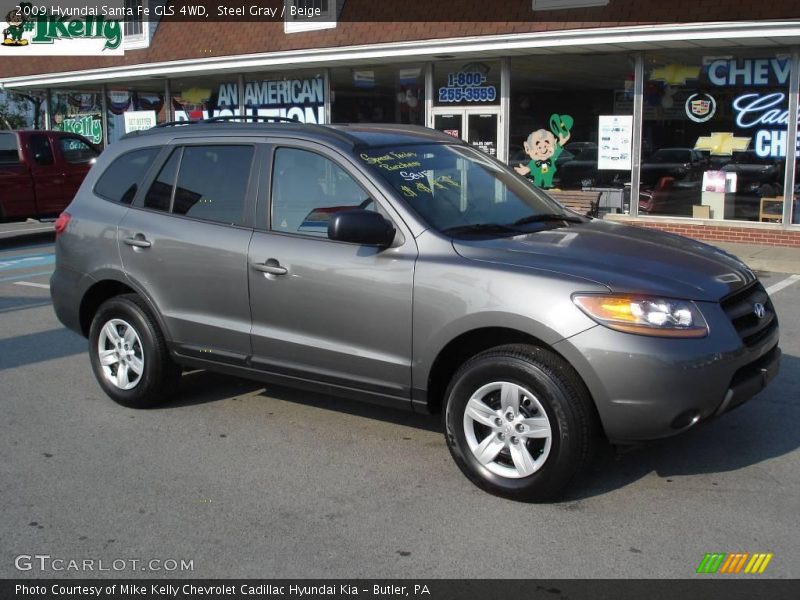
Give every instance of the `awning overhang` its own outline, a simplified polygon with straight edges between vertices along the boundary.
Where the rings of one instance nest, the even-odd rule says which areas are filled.
[[[56,72],[5,78],[0,78],[0,88],[23,90],[54,88],[84,88],[177,77],[236,75],[243,73],[357,65],[481,58],[570,53],[623,52],[664,49],[762,47],[788,48],[800,45],[800,20],[786,21],[724,22],[593,28],[528,33],[412,41],[190,59],[64,72]]]

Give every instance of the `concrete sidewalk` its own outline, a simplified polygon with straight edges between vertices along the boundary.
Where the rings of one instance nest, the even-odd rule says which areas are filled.
[[[725,250],[737,256],[754,271],[794,274],[800,273],[800,248],[746,244],[727,242],[706,242]]]
[[[54,226],[53,222],[42,222],[37,220],[29,219],[23,222],[0,223],[0,248],[5,248],[52,239],[54,235]]]

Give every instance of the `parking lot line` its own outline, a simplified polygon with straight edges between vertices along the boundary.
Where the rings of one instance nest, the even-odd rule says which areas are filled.
[[[16,281],[38,276],[47,275],[51,275],[53,271],[40,271],[42,272],[29,273],[13,276],[0,278],[0,282]]]
[[[54,264],[56,255],[52,254],[43,254],[20,256],[11,256],[4,260],[0,259],[0,271],[6,271],[17,270],[34,267],[40,267],[45,265]]]
[[[18,281],[13,284],[17,285],[33,287],[46,289],[50,288],[49,284],[38,283],[34,282],[22,281]]]
[[[771,295],[799,281],[800,281],[800,274],[795,274],[765,289],[769,295]]]

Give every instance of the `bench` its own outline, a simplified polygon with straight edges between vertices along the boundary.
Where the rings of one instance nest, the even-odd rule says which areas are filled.
[[[596,217],[598,214],[599,203],[601,192],[594,192],[575,190],[547,190],[547,193],[565,207],[581,215]]]

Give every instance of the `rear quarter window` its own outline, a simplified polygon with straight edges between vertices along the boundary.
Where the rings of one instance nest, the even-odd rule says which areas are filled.
[[[16,135],[8,133],[0,134],[0,164],[17,164],[21,161],[19,159],[18,144]]]
[[[124,204],[131,204],[146,173],[161,150],[157,147],[151,147],[132,151],[121,155],[112,161],[100,177],[94,187],[95,194],[113,202]]]

